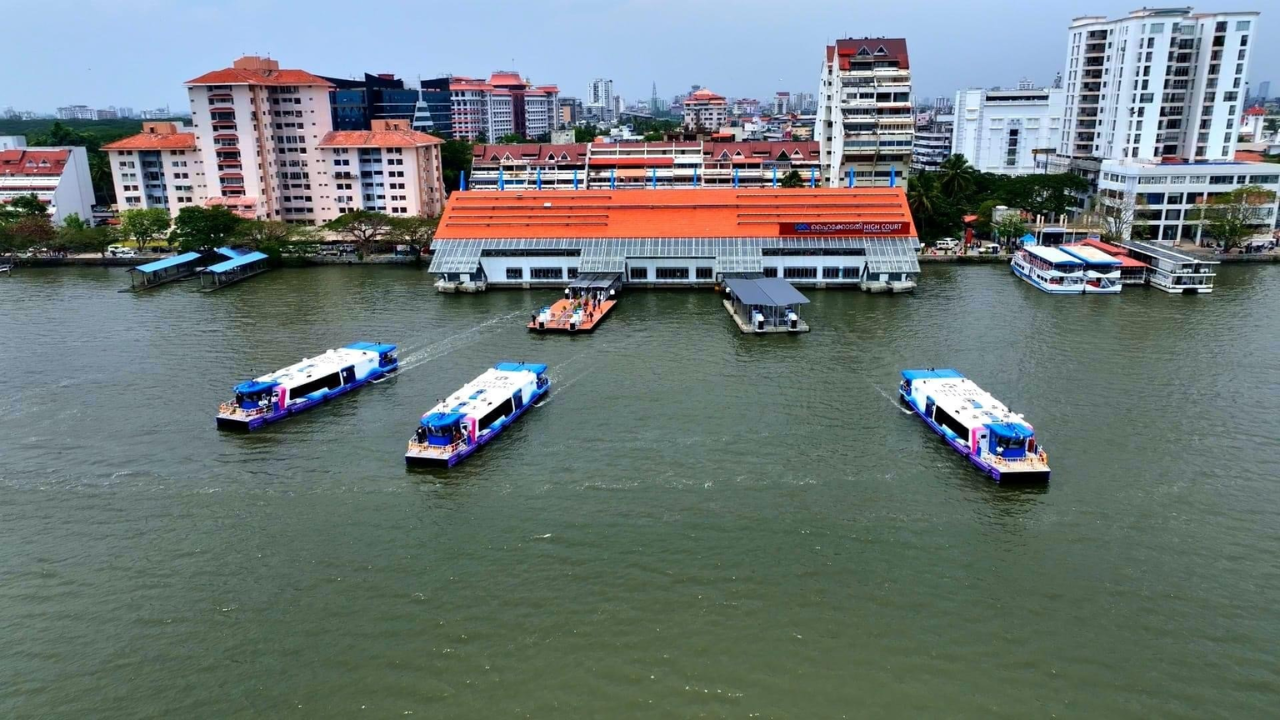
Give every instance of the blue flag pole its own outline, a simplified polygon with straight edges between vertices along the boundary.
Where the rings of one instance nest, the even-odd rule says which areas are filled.
[[[848,171],[848,178],[847,187],[852,188],[856,186],[856,180],[854,171],[851,167]]]
[[[503,171],[500,167],[498,178],[498,190],[505,190],[505,184]]]
[[[772,172],[772,186],[776,188],[778,184],[777,179],[777,167],[775,166]]]
[[[578,172],[576,168],[573,173],[573,186],[574,190],[578,190]]]
[[[896,187],[896,166],[891,166],[890,171],[889,187]]]
[[[738,169],[734,167],[733,176],[733,187],[736,188],[740,185],[739,184]]]
[[[651,189],[656,189],[656,167],[651,168]]]
[[[542,168],[538,168],[537,175],[536,186],[537,190],[542,190]]]
[[[692,186],[697,188],[698,184],[697,168],[695,165],[693,168],[693,175]]]
[[[467,188],[466,172],[461,170],[460,175],[460,191],[465,191]]]
[[[811,166],[810,171],[809,187],[814,188],[816,183],[815,168]]]
[[[616,189],[616,169],[611,168],[610,173],[610,189],[612,190]]]

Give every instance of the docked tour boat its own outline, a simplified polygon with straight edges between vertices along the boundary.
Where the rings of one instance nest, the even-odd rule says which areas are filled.
[[[1122,291],[1121,274],[1122,261],[1096,248],[1085,245],[1062,245],[1061,250],[1083,262],[1085,278],[1084,290],[1085,294],[1116,294]]]
[[[235,400],[221,404],[216,425],[224,429],[252,430],[301,412],[361,386],[384,377],[398,369],[395,345],[358,342],[340,349],[332,349],[321,355],[236,386]]]
[[[1050,474],[1046,451],[1037,445],[1032,426],[973,382],[952,369],[902,370],[903,381],[900,386],[900,398],[951,446],[997,482],[1048,482]]]
[[[1053,294],[1084,294],[1086,285],[1085,262],[1057,248],[1041,246],[1023,246],[1014,256],[1011,261],[1011,267],[1014,274],[1041,290]]]
[[[409,442],[405,458],[408,465],[451,467],[470,455],[499,434],[549,391],[550,381],[546,376],[547,364],[501,362],[479,376],[422,416],[414,435]]]

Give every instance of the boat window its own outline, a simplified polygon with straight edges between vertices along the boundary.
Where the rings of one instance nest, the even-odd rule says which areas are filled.
[[[339,373],[335,372],[303,384],[290,390],[290,398],[300,398],[322,389],[332,390],[341,386],[342,382]]]
[[[479,429],[485,429],[489,427],[500,418],[504,416],[510,417],[514,411],[514,405],[511,398],[501,403],[482,418],[479,423]]]
[[[935,406],[933,419],[938,424],[949,429],[962,439],[968,439],[969,429],[940,407]]]

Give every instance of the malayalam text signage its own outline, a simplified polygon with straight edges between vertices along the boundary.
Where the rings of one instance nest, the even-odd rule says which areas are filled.
[[[909,234],[909,223],[904,221],[888,221],[884,222],[812,222],[780,223],[780,235],[829,235],[852,236],[892,236]]]

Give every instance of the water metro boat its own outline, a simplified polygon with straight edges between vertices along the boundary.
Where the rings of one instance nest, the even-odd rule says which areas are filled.
[[[500,362],[463,387],[422,416],[414,435],[409,442],[405,458],[407,464],[413,466],[451,467],[467,457],[501,433],[549,391],[550,381],[546,376],[547,365],[517,362]]]
[[[398,369],[395,345],[358,342],[339,349],[331,349],[317,357],[306,359],[296,364],[235,386],[235,400],[221,404],[217,418],[217,426],[221,429],[255,430],[265,425],[298,413],[384,377]]]
[[[899,388],[900,398],[954,449],[997,482],[1048,482],[1050,475],[1046,451],[1037,444],[1032,426],[974,383],[953,369],[917,369],[901,371],[903,379]]]
[[[1011,260],[1011,270],[1017,276],[1038,289],[1051,294],[1085,294],[1087,286],[1084,261],[1058,248],[1042,246],[1023,246]]]

